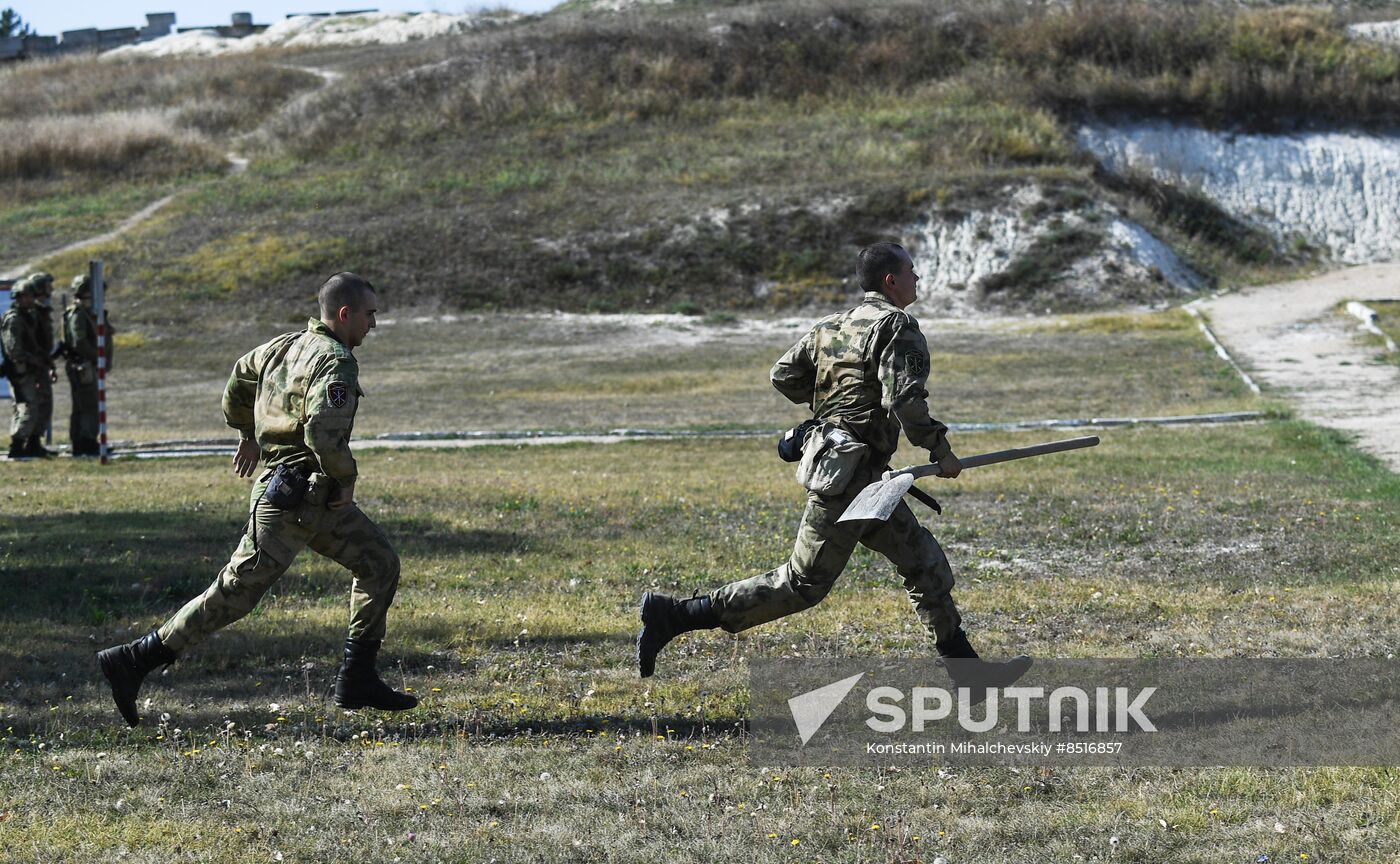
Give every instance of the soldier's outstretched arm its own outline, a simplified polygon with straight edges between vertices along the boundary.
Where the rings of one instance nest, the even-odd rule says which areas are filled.
[[[882,401],[884,406],[899,422],[907,438],[916,446],[927,448],[933,460],[942,465],[944,476],[956,476],[960,468],[948,442],[946,425],[931,417],[927,402],[927,380],[930,370],[927,343],[917,325],[908,315],[892,316],[891,330],[880,354],[879,375],[882,385]]]
[[[813,354],[814,330],[809,332],[793,346],[775,363],[770,373],[770,380],[774,387],[793,403],[811,405],[814,396],[816,368]]]

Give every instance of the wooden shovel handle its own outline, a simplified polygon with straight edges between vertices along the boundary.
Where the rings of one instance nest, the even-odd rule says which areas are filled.
[[[1014,448],[966,457],[959,460],[964,469],[977,467],[1053,453],[1096,446],[1101,442],[1098,436],[1086,436],[1019,448]],[[888,472],[884,475],[885,479],[899,475],[908,474],[916,478],[940,475],[940,467],[935,463],[925,465],[911,466],[895,471]]]

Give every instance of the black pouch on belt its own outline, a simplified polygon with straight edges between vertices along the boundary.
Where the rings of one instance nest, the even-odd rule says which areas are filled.
[[[308,484],[308,477],[288,465],[279,465],[274,469],[273,474],[264,490],[263,497],[270,505],[280,510],[290,510],[298,506],[306,495]]]

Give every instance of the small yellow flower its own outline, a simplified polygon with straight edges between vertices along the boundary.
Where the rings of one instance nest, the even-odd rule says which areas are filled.
[[[881,829],[881,825],[877,823],[872,823],[869,830],[876,831]]]
[[[777,837],[778,836],[774,833],[770,833],[767,835],[767,839],[776,839]]]
[[[799,845],[801,841],[797,838],[792,838],[790,842],[791,846],[795,847]]]

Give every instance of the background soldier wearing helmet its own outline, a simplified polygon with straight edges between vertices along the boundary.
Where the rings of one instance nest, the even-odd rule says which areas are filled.
[[[10,459],[24,459],[52,455],[40,445],[40,406],[45,399],[51,404],[53,382],[56,378],[48,351],[44,348],[39,316],[35,312],[35,281],[30,277],[18,283],[12,291],[13,304],[0,320],[0,342],[3,346],[5,358],[4,372],[11,385],[13,405],[13,415],[10,428],[11,438],[8,454]]]
[[[55,345],[55,330],[52,305],[53,275],[40,270],[29,277],[33,285],[35,302],[32,310],[36,323],[37,338],[46,358],[47,373],[50,384],[57,383],[57,371],[53,360]],[[53,387],[49,386],[39,390],[35,408],[37,428],[31,444],[32,455],[48,458],[57,455],[42,446],[42,438],[51,430],[53,410]]]
[[[69,433],[73,457],[100,456],[98,437],[97,341],[97,319],[92,307],[92,286],[90,277],[85,274],[74,278],[72,285],[76,296],[64,312],[62,338],[66,372],[72,399]]]

